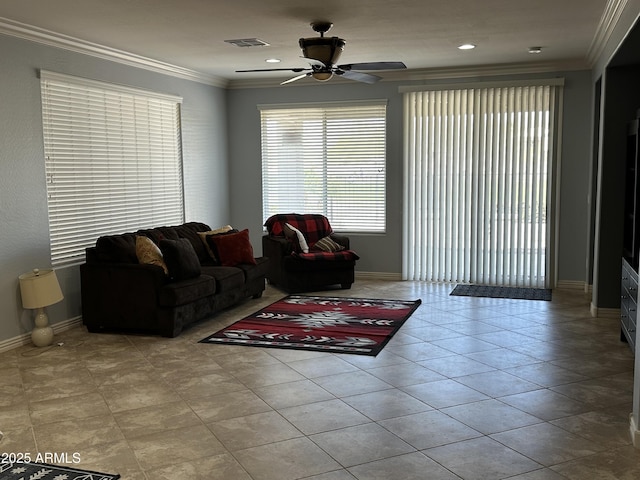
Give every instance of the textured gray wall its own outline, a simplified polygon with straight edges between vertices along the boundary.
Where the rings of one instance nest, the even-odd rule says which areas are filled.
[[[182,109],[185,193],[185,212],[187,220],[197,220],[216,225],[229,222],[226,114],[226,94],[225,90],[26,41],[0,34],[0,95],[2,99],[0,113],[0,343],[32,330],[32,311],[22,309],[17,276],[34,268],[50,267],[49,241],[46,190],[44,169],[40,90],[38,71],[42,69],[183,96]],[[65,300],[47,309],[52,323],[77,317],[80,313],[79,267],[71,267],[57,270]]]

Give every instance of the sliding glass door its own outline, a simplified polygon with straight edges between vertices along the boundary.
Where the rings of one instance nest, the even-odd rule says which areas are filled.
[[[549,287],[553,244],[554,173],[556,157],[557,118],[562,90],[561,85],[548,84],[437,89],[404,92],[404,212],[403,279],[497,285]]]

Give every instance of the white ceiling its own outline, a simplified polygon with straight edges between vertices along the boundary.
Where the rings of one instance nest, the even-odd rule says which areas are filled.
[[[183,68],[217,79],[237,81],[274,76],[286,78],[294,75],[287,72],[268,75],[253,73],[234,73],[240,69],[269,68],[264,59],[275,57],[283,61],[275,67],[308,67],[300,57],[298,38],[318,36],[310,27],[310,22],[318,20],[331,21],[334,25],[328,35],[344,38],[347,44],[339,63],[382,61],[403,61],[412,72],[427,69],[454,69],[458,67],[516,64],[551,64],[573,68],[588,67],[588,59],[608,2],[603,0],[319,0],[314,2],[294,0],[1,0],[0,5],[0,25],[11,25],[12,30],[29,31],[31,26],[40,32],[59,34]],[[226,44],[224,39],[259,38],[271,45],[264,47],[241,48]],[[477,49],[464,52],[455,48],[462,43],[476,43]],[[543,46],[542,54],[534,55],[527,53],[530,46]],[[0,33],[9,31],[0,27]]]

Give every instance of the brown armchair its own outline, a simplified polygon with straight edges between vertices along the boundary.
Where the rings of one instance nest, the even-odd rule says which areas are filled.
[[[334,234],[326,216],[318,214],[278,214],[270,217],[265,223],[267,234],[262,237],[263,255],[269,258],[269,265],[266,277],[269,282],[290,293],[317,290],[338,284],[344,289],[349,289],[354,281],[355,262],[360,258],[351,250],[348,236]]]

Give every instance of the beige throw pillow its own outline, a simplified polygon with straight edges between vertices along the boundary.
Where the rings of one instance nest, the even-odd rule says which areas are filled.
[[[159,248],[152,240],[147,237],[139,235],[136,235],[136,253],[139,263],[156,265],[162,267],[165,273],[168,274],[168,270],[161,252]]]

